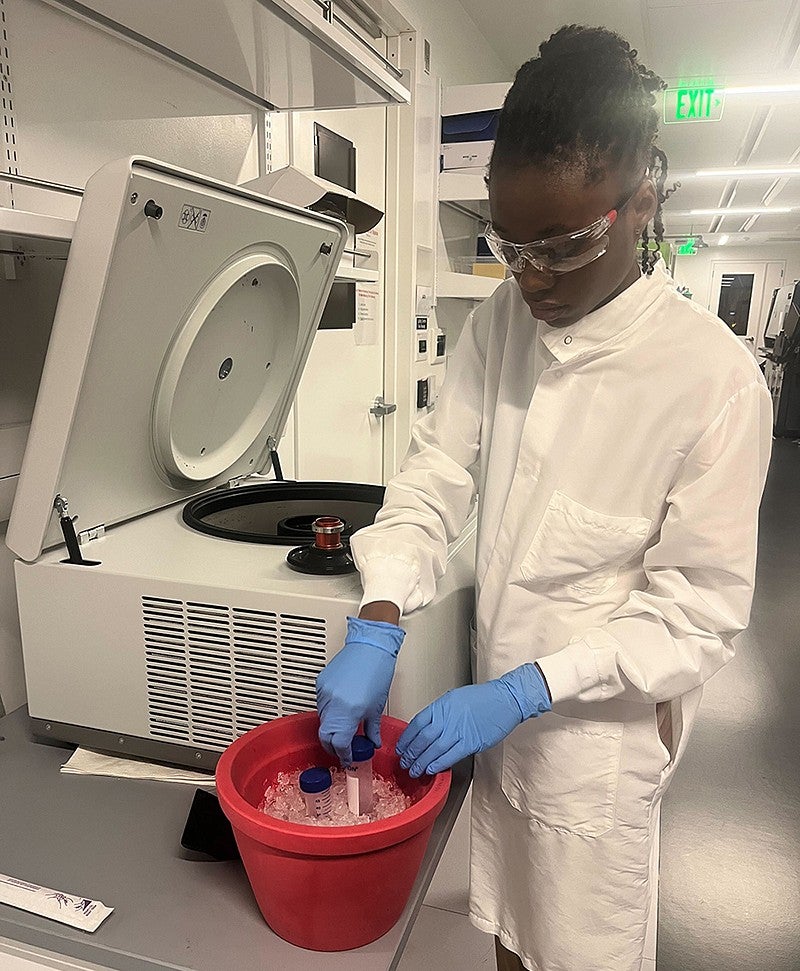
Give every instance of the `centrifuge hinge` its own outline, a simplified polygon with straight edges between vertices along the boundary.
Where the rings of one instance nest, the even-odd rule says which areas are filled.
[[[66,562],[78,565],[96,565],[96,561],[89,561],[84,558],[80,548],[81,543],[89,540],[98,538],[105,533],[105,525],[96,526],[77,534],[74,525],[77,520],[77,516],[70,516],[68,499],[59,494],[55,498],[53,506],[58,516],[68,555]]]
[[[228,480],[221,488],[226,489],[233,489],[248,483],[252,477],[249,473],[245,475],[239,476]]]
[[[102,538],[105,534],[106,529],[105,524],[101,524],[83,531],[78,534],[78,539],[80,543],[83,543]]]

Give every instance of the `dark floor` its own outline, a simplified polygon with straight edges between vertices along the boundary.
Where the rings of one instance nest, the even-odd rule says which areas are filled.
[[[757,586],[750,628],[737,639],[737,657],[708,683],[693,738],[664,802],[658,960],[658,971],[800,971],[800,447],[793,442],[777,441],[762,507]]]

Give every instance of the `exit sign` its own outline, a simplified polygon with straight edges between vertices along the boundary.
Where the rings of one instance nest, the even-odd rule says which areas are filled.
[[[664,93],[664,122],[668,124],[686,122],[719,121],[722,116],[724,105],[724,91],[709,87],[687,87],[667,89]]]
[[[677,253],[679,255],[697,255],[696,240],[690,237],[686,241],[686,242],[678,246]]]

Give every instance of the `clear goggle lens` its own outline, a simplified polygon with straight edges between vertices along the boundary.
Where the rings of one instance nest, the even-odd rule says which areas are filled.
[[[538,271],[545,273],[564,273],[581,268],[605,255],[609,242],[608,230],[618,215],[614,211],[583,230],[526,244],[515,244],[502,239],[489,224],[486,229],[485,237],[490,250],[499,261],[516,273],[522,273],[528,263]]]

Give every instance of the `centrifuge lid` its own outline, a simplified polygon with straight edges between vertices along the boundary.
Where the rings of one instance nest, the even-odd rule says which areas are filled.
[[[334,220],[146,158],[131,158],[106,165],[88,182],[72,242],[6,543],[20,556],[29,561],[63,540],[53,505],[57,495],[67,499],[78,532],[119,523],[268,467],[267,439],[281,436],[346,239],[346,227]]]

